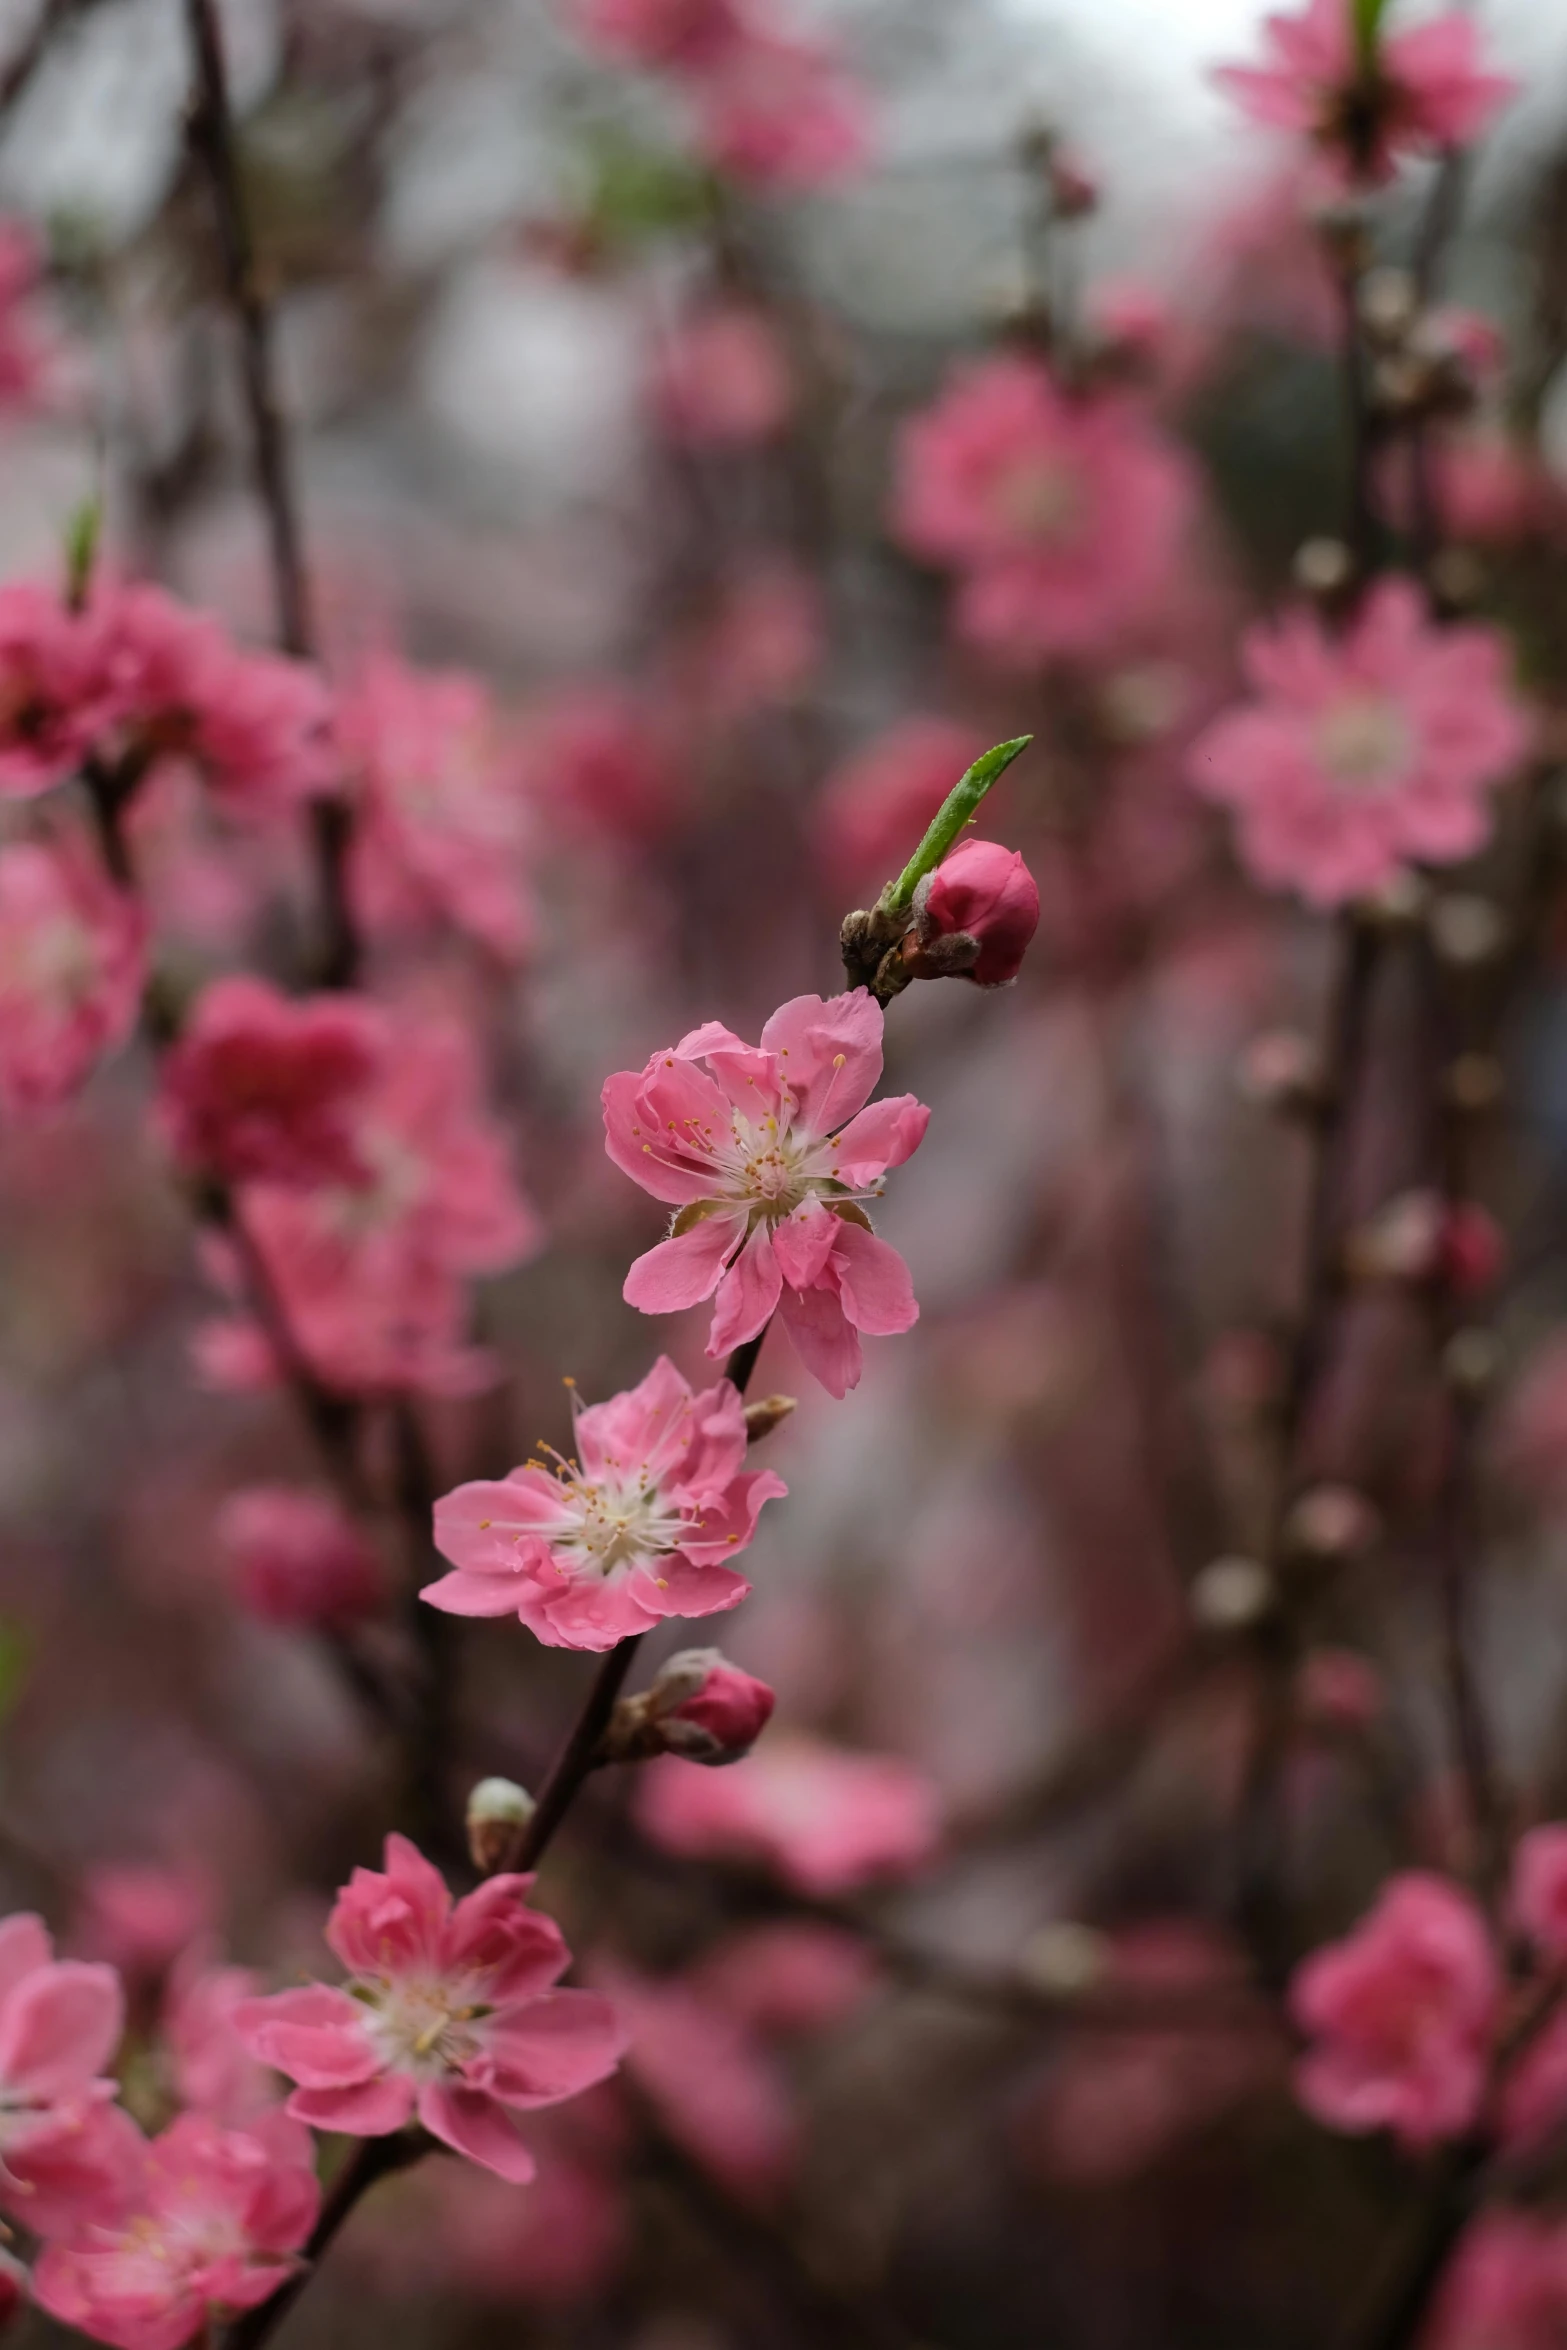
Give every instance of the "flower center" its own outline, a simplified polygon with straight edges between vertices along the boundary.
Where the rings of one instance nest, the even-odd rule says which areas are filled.
[[[448,1982],[400,1981],[358,1985],[359,1994],[373,2009],[368,2031],[384,2063],[391,2069],[429,2079],[457,2068],[477,2053],[480,2043],[472,2025],[489,2011],[481,2004],[464,1998],[460,1988]]]
[[[1388,698],[1368,692],[1345,697],[1326,713],[1317,730],[1316,749],[1324,767],[1335,781],[1349,790],[1376,791],[1400,781],[1409,764],[1413,748],[1412,733],[1403,712]]]
[[[573,1470],[563,1481],[562,1499],[572,1522],[550,1541],[553,1550],[569,1554],[581,1572],[594,1573],[606,1580],[620,1570],[676,1551],[686,1524],[680,1514],[668,1506],[645,1464],[635,1476],[610,1476],[591,1481]]]
[[[1036,543],[1059,545],[1076,535],[1083,509],[1082,490],[1070,467],[1054,459],[1036,458],[1008,470],[997,486],[995,506],[1000,522],[1021,536]]]

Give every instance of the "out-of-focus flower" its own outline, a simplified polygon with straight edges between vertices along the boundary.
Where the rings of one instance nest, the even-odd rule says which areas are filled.
[[[896,723],[834,769],[822,789],[815,829],[832,876],[851,888],[867,890],[895,876],[906,865],[945,798],[985,746],[971,732],[942,718],[918,717]]]
[[[1345,1649],[1321,1648],[1310,1651],[1302,1662],[1297,1681],[1297,1701],[1304,1718],[1315,1726],[1338,1730],[1360,1731],[1368,1727],[1384,1711],[1385,1691],[1381,1675],[1367,1658]]]
[[[1548,1337],[1532,1352],[1503,1408],[1498,1446],[1510,1475],[1538,1502],[1555,1511],[1567,1506],[1567,1334]]]
[[[771,1687],[728,1662],[717,1649],[681,1651],[663,1662],[642,1703],[665,1751],[707,1766],[729,1766],[748,1755],[773,1715],[776,1699]]]
[[[610,1997],[627,2033],[626,2066],[678,2142],[729,2189],[749,2199],[766,2201],[786,2182],[798,2148],[798,2123],[784,2080],[768,2051],[739,2019],[683,1980],[649,1978],[619,1964],[599,1964],[593,1973]]]
[[[1254,699],[1219,718],[1192,747],[1188,772],[1197,789],[1235,811],[1242,856],[1259,882],[1291,888],[1319,907],[1336,905],[1388,886],[1411,861],[1450,864],[1475,854],[1489,834],[1489,797],[1525,756],[1533,734],[1529,717],[1511,689],[1507,643],[1489,627],[1432,627],[1418,591],[1405,580],[1386,580],[1372,589],[1347,634],[1334,638],[1316,614],[1302,611],[1248,633],[1243,652]]]
[[[1557,2012],[1549,2016],[1543,2027],[1530,2039],[1503,2082],[1498,2115],[1499,2136],[1508,2150],[1530,2154],[1554,2136],[1567,2116],[1567,2016]]]
[[[291,1487],[270,1485],[245,1488],[226,1497],[214,1530],[225,1568],[240,1604],[261,1620],[282,1626],[306,1629],[340,1627],[373,1614],[385,1600],[384,1578],[376,1554],[357,1524],[331,1495]]]
[[[381,1072],[391,1040],[382,1015],[368,1003],[342,993],[292,1000],[261,979],[234,975],[206,988],[162,1067],[159,1118],[174,1155],[188,1172],[212,1174],[229,1183],[263,1180],[295,1187],[368,1180],[371,1173],[360,1154],[356,1126],[367,1092]]]
[[[118,2216],[67,2229],[46,2245],[34,2273],[36,2299],[51,2316],[121,2350],[173,2350],[195,2339],[213,2316],[255,2307],[287,2280],[317,2215],[320,2199],[309,2132],[274,2112],[244,2130],[225,2130],[206,2115],[184,2114],[159,2137],[139,2145],[139,2159],[129,2165]]]
[[[716,170],[748,185],[788,190],[812,188],[841,179],[865,163],[872,145],[869,98],[827,43],[797,34],[752,30],[694,85],[698,141]]]
[[[978,956],[963,975],[984,987],[1001,986],[1016,978],[1040,920],[1039,890],[1020,853],[989,842],[966,839],[943,861],[922,889],[918,903],[923,922],[937,938],[969,937],[978,943]]]
[[[484,1382],[489,1367],[466,1343],[466,1280],[505,1269],[536,1250],[541,1232],[510,1171],[507,1139],[482,1106],[473,1046],[464,1031],[442,1020],[410,1019],[400,1024],[379,1081],[365,1097],[354,1140],[371,1179],[301,1191],[271,1183],[242,1186],[235,1209],[299,1348],[323,1382],[341,1392],[460,1391]],[[262,1331],[248,1321],[207,1334],[203,1355],[211,1375],[225,1385],[251,1384],[276,1370]],[[209,1251],[217,1276],[240,1290],[242,1269],[226,1248]]]
[[[787,356],[774,327],[762,313],[737,302],[713,303],[681,320],[665,338],[651,375],[649,394],[653,417],[667,438],[694,448],[740,448],[767,441],[780,432],[790,417],[794,393]]]
[[[663,834],[681,801],[681,786],[675,767],[662,746],[653,712],[610,686],[584,686],[561,692],[534,713],[522,735],[520,756],[542,827],[554,834],[560,827],[605,835],[636,847]]]
[[[687,694],[716,721],[732,723],[796,701],[821,663],[826,642],[818,583],[795,564],[775,559],[756,563],[725,588],[710,619],[683,650],[671,688],[675,700]],[[681,677],[681,669],[691,672],[688,686]]]
[[[196,1871],[152,1862],[107,1862],[94,1865],[82,1875],[80,1903],[72,1930],[76,1947],[138,1981],[160,1979],[177,1958],[207,1929],[213,1913],[213,1890],[207,1879]]]
[[[918,1768],[896,1757],[847,1752],[803,1735],[773,1734],[732,1770],[702,1771],[671,1758],[651,1765],[639,1778],[635,1799],[639,1822],[649,1836],[667,1849],[693,1858],[734,1858],[765,1862],[802,1892],[824,1897],[844,1893],[884,1876],[906,1875],[920,1867],[934,1853],[940,1832],[936,1792]]]
[[[1478,2113],[1501,1996],[1501,1972],[1484,1919],[1471,1898],[1445,1878],[1410,1870],[1393,1877],[1369,1914],[1348,1938],[1314,1953],[1295,1971],[1290,1994],[1291,2013],[1313,2044],[1297,2070],[1298,2091],[1307,2109],[1326,2126],[1354,2133],[1388,2129],[1413,2150],[1461,2135]]]
[[[81,1085],[104,1054],[127,1039],[135,1025],[145,973],[145,922],[136,904],[106,876],[86,840],[72,833],[50,839],[22,841],[0,850],[0,1105],[13,1111],[42,1109],[64,1100]]]
[[[670,1616],[701,1616],[733,1607],[751,1588],[728,1562],[752,1540],[762,1505],[788,1490],[773,1472],[745,1473],[747,1435],[740,1397],[729,1381],[697,1394],[667,1358],[662,1356],[640,1384],[598,1405],[579,1407],[573,1392],[573,1457],[552,1468],[534,1460],[501,1480],[466,1483],[436,1503],[435,1542],[455,1570],[423,1590],[424,1599],[449,1613],[482,1616],[516,1615],[547,1645],[601,1650]]]
[[[652,1057],[642,1072],[616,1073],[603,1088],[606,1145],[613,1160],[643,1188],[677,1208],[672,1235],[635,1262],[625,1284],[626,1301],[649,1313],[671,1312],[717,1297],[707,1352],[715,1358],[759,1335],[777,1310],[810,1372],[836,1397],[857,1383],[861,1368],[860,1332],[891,1336],[912,1327],[918,1312],[904,1260],[872,1231],[859,1201],[879,1196],[880,1177],[909,1158],[922,1140],[930,1113],[910,1095],[865,1105],[882,1069],[883,1013],[867,991],[832,998],[796,997],[770,1017],[758,1049],[712,1021]]]
[[[1511,1902],[1513,1920],[1542,1955],[1553,1961],[1567,1960],[1567,1825],[1549,1824],[1532,1829],[1520,1839],[1514,1857]]]
[[[296,2082],[287,2111],[313,2127],[379,2137],[417,2119],[445,2145],[517,2184],[534,2176],[534,2160],[515,2127],[515,2114],[571,2098],[615,2070],[625,2037],[607,2000],[591,1992],[553,1989],[570,1956],[555,1923],[525,1905],[532,1878],[498,1875],[456,1904],[437,1870],[403,1836],[386,1840],[384,1873],[360,1868],[341,1891],[327,1928],[327,1942],[351,1977],[347,1990],[316,1984],[249,2003],[236,2011],[236,2026],[254,2054]]]
[[[1556,2217],[1492,2207],[1471,2225],[1458,2247],[1443,2281],[1431,2326],[1422,2337],[1423,2350],[1555,2350],[1567,2328],[1567,2231]]]
[[[1398,1194],[1348,1237],[1347,1251],[1350,1267],[1359,1279],[1420,1284],[1443,1283],[1460,1299],[1483,1295],[1496,1281],[1505,1259],[1505,1242],[1496,1221],[1476,1203],[1449,1203],[1438,1191],[1420,1189]]]
[[[785,2035],[823,2031],[846,2020],[872,1995],[881,1973],[872,1948],[858,1936],[838,1927],[808,1919],[789,1919],[737,1929],[705,1954],[690,1978],[695,1988],[754,2030]]]
[[[893,523],[909,551],[960,575],[957,627],[968,640],[1007,661],[1031,662],[1048,655],[1087,656],[1103,652],[1153,609],[1170,585],[1181,539],[1194,508],[1193,479],[1186,459],[1124,395],[1067,396],[1042,360],[1005,355],[963,368],[933,407],[907,425],[900,444]]]
[[[123,2028],[124,2004],[120,1985],[110,1966],[55,1959],[51,1938],[38,1916],[20,1912],[0,1922],[0,2201],[34,2226],[81,2200],[99,2201],[103,2188],[103,2133],[96,2125],[98,2112],[116,2097],[116,2083],[106,2076]]]
[[[1256,122],[1311,139],[1337,178],[1378,184],[1389,179],[1402,155],[1470,144],[1516,91],[1513,81],[1482,69],[1480,32],[1472,19],[1457,9],[1401,33],[1379,32],[1371,61],[1359,53],[1353,0],[1310,0],[1297,14],[1270,16],[1265,23],[1271,59],[1264,67],[1221,67],[1215,78]]]
[[[71,611],[57,588],[18,580],[0,587],[0,796],[21,798],[36,795],[74,774],[112,721],[118,706],[103,630],[97,613]]]
[[[386,655],[371,660],[338,702],[337,742],[356,811],[350,872],[357,910],[372,934],[446,923],[478,940],[506,963],[518,962],[532,938],[533,912],[527,873],[527,804],[517,755],[502,743],[491,697],[479,679],[460,671],[421,673]]]
[[[7,2330],[18,2317],[24,2314],[32,2299],[30,2272],[23,2263],[9,2252],[0,2252],[0,2332]]]
[[[538,2174],[525,2189],[465,2164],[427,2161],[383,2187],[357,2222],[348,2256],[358,2255],[370,2270],[378,2295],[390,2297],[412,2289],[458,2292],[467,2300],[558,2309],[603,2293],[620,2269],[627,2243],[627,2199],[611,2169],[558,2140],[560,2131],[540,2138]]]
[[[47,403],[56,371],[57,347],[42,323],[37,298],[43,274],[43,257],[36,235],[26,223],[14,218],[0,219],[0,412],[34,411]]]
[[[737,0],[575,0],[573,13],[585,39],[606,53],[643,66],[679,73],[704,73],[732,51],[744,37]]]
[[[194,1944],[180,1957],[171,1973],[162,2016],[162,2032],[171,2081],[181,2106],[205,2114],[226,2127],[243,2127],[276,2101],[275,2077],[249,2053],[234,2024],[237,2010],[262,1990],[260,1978],[249,1968],[214,1963],[208,1946]]]

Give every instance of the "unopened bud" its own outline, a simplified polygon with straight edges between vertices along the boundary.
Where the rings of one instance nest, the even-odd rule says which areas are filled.
[[[1281,1116],[1307,1116],[1322,1108],[1326,1094],[1321,1053],[1311,1040],[1298,1031],[1277,1028],[1255,1037],[1243,1052],[1237,1071],[1237,1083],[1244,1100]]]
[[[1418,287],[1411,273],[1397,267],[1381,266],[1369,272],[1360,284],[1357,306],[1361,320],[1368,333],[1384,344],[1396,344],[1408,334],[1415,324],[1419,307]]]
[[[734,1666],[716,1649],[680,1651],[665,1662],[646,1691],[618,1701],[603,1741],[600,1758],[611,1763],[644,1760],[666,1753],[709,1766],[727,1765],[745,1758],[775,1709],[775,1694],[769,1686]]]
[[[1364,1554],[1377,1540],[1380,1524],[1376,1511],[1359,1493],[1345,1486],[1320,1485],[1303,1492],[1290,1509],[1283,1534],[1287,1545],[1295,1555],[1325,1563],[1339,1563]]]
[[[1020,853],[984,840],[962,841],[921,886],[916,898],[919,945],[913,960],[917,967],[921,955],[939,954],[943,941],[974,941],[975,952],[964,959],[962,975],[987,988],[1006,984],[1017,976],[1040,919],[1039,891]]]
[[[1298,548],[1293,565],[1295,581],[1302,592],[1318,600],[1330,601],[1344,594],[1355,580],[1357,566],[1354,555],[1346,543],[1336,538],[1319,536],[1306,541]]]
[[[1246,1557],[1226,1556],[1212,1561],[1195,1576],[1189,1600],[1194,1621],[1204,1630],[1221,1633],[1245,1630],[1258,1624],[1271,1612],[1276,1591],[1268,1570],[1259,1562]]]
[[[744,1417],[748,1443],[756,1443],[770,1435],[797,1410],[797,1399],[789,1395],[777,1394],[745,1404]]]
[[[1439,551],[1431,563],[1429,576],[1433,594],[1439,605],[1447,612],[1461,612],[1474,609],[1484,601],[1488,592],[1487,570],[1480,557],[1470,548],[1450,547]]]
[[[1467,1327],[1454,1333],[1443,1352],[1442,1369],[1451,1387],[1460,1395],[1474,1397],[1484,1394],[1494,1381],[1500,1368],[1502,1356],[1499,1342],[1490,1331],[1480,1327]]]
[[[1362,901],[1361,910],[1368,919],[1385,932],[1394,933],[1406,931],[1423,918],[1429,903],[1429,892],[1426,884],[1415,873],[1405,870],[1396,874]]]
[[[1457,969],[1480,968],[1498,958],[1506,942],[1506,927],[1499,908],[1491,901],[1474,893],[1443,893],[1429,908],[1428,925],[1433,947],[1443,962]]]
[[[507,1854],[526,1829],[536,1811],[535,1799],[521,1786],[502,1777],[490,1777],[476,1784],[469,1796],[465,1820],[469,1851],[475,1868],[487,1876],[500,1867]]]
[[[1501,1270],[1504,1252],[1500,1229],[1484,1209],[1473,1203],[1448,1204],[1434,1191],[1412,1191],[1399,1195],[1349,1238],[1348,1261],[1351,1274],[1359,1280],[1393,1282],[1416,1286],[1444,1284],[1458,1297],[1473,1297],[1491,1286]]]
[[[1304,1719],[1320,1728],[1339,1730],[1363,1730],[1376,1720],[1384,1707],[1385,1693],[1381,1675],[1369,1660],[1349,1649],[1324,1648],[1311,1651],[1302,1662],[1297,1681],[1297,1701]]]
[[[1111,1963],[1111,1950],[1106,1937],[1096,1929],[1078,1921],[1058,1919],[1030,1934],[1019,1955],[1016,1972],[1027,1987],[1048,1997],[1064,1999],[1077,1998],[1095,1989],[1106,1979]]]

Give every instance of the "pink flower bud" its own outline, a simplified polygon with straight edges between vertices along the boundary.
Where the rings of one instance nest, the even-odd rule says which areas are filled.
[[[713,1767],[738,1761],[748,1753],[770,1718],[776,1701],[771,1687],[731,1665],[718,1650],[681,1651],[665,1663],[648,1691],[650,1720],[657,1725],[663,1750]]]
[[[1039,923],[1040,903],[1037,886],[1020,853],[990,842],[971,840],[961,843],[931,877],[923,907],[927,927],[933,936],[963,935],[979,941],[979,955],[967,975],[982,986],[998,986],[1015,978]]]

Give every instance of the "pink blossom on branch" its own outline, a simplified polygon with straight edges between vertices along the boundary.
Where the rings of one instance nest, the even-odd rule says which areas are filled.
[[[53,2230],[35,2271],[35,2297],[50,2316],[120,2350],[178,2350],[198,2337],[210,2319],[257,2306],[288,2280],[314,2223],[321,2202],[309,2133],[274,2110],[241,2130],[225,2130],[208,2116],[187,2112],[152,2142],[136,2140],[128,2148],[118,2208],[113,2217]]]
[[[0,797],[32,797],[73,776],[112,722],[119,706],[99,614],[70,611],[57,587],[19,580],[0,587]]]
[[[1214,77],[1254,121],[1313,141],[1336,178],[1381,183],[1391,178],[1399,157],[1467,145],[1477,138],[1516,90],[1515,82],[1482,69],[1479,31],[1472,18],[1456,9],[1402,32],[1380,31],[1370,72],[1359,53],[1353,0],[1310,0],[1298,13],[1269,16],[1264,23],[1271,61],[1260,67],[1223,67]]]
[[[287,2111],[316,2128],[379,2137],[417,2120],[447,2146],[517,2184],[533,2177],[534,2161],[516,2127],[516,2115],[571,2098],[613,2072],[624,2044],[610,2003],[593,1993],[554,1988],[570,1957],[557,1926],[525,1905],[532,1877],[501,1874],[455,1904],[438,1871],[401,1835],[386,1840],[384,1872],[356,1868],[328,1922],[327,1941],[351,1978],[343,1990],[319,1983],[252,2002],[237,2011],[236,2027],[254,2054],[296,2082]]]
[[[787,356],[777,333],[762,313],[735,302],[713,303],[681,320],[667,335],[652,373],[648,396],[654,418],[666,438],[693,448],[744,448],[774,438],[788,421],[794,400]]]
[[[970,839],[961,841],[930,877],[916,901],[924,925],[935,938],[967,937],[977,942],[979,954],[964,976],[985,987],[1005,985],[1017,976],[1040,918],[1039,891],[1020,853],[993,843]]]
[[[52,1106],[77,1091],[106,1052],[127,1040],[135,1026],[145,973],[144,921],[135,903],[109,880],[85,837],[64,833],[53,840],[26,840],[0,850],[0,1107],[19,1112]]]
[[[892,521],[895,533],[909,552],[959,575],[957,629],[972,643],[1008,662],[1030,664],[1045,656],[1089,656],[1106,650],[1155,608],[1172,584],[1181,540],[1196,504],[1189,462],[1124,395],[1075,396],[1061,389],[1043,360],[1000,355],[961,369],[932,407],[905,426],[899,450]]]
[[[31,2226],[42,2225],[59,2211],[100,2204],[112,2166],[105,2163],[106,2133],[100,2118],[118,2092],[108,2073],[124,2025],[124,2001],[118,1978],[109,1966],[55,1958],[49,1934],[38,1916],[20,1912],[0,1921],[0,2203]]]
[[[874,1235],[861,1202],[880,1196],[880,1178],[913,1155],[924,1135],[930,1112],[910,1095],[867,1104],[882,1069],[883,1012],[866,990],[831,998],[797,997],[771,1015],[755,1048],[712,1021],[651,1058],[643,1071],[613,1075],[602,1090],[608,1154],[635,1182],[677,1210],[671,1236],[634,1263],[623,1290],[628,1302],[649,1313],[672,1312],[715,1298],[707,1352],[715,1358],[759,1335],[777,1311],[810,1372],[836,1397],[857,1384],[861,1369],[860,1333],[890,1336],[910,1329],[918,1315],[907,1268],[894,1250]]]
[[[1513,1920],[1542,1956],[1558,1965],[1567,1959],[1567,1826],[1554,1823],[1533,1828],[1520,1839],[1514,1855],[1511,1900]]]
[[[751,1588],[730,1562],[752,1539],[762,1505],[787,1489],[772,1472],[744,1473],[747,1437],[741,1397],[727,1380],[698,1395],[664,1356],[638,1386],[597,1405],[574,1408],[574,1456],[551,1467],[534,1460],[501,1480],[464,1484],[436,1504],[435,1544],[455,1570],[424,1590],[423,1598],[446,1612],[477,1616],[517,1615],[546,1645],[602,1650],[671,1616],[702,1616],[735,1606]]]
[[[221,979],[204,991],[162,1067],[159,1120],[176,1158],[188,1172],[213,1175],[229,1183],[263,1180],[302,1186],[368,1179],[355,1130],[367,1094],[388,1056],[391,1039],[382,1014],[360,999],[338,994],[293,1000],[258,978],[239,976]]]
[[[931,1856],[939,1839],[939,1809],[934,1789],[918,1768],[896,1757],[848,1752],[799,1734],[772,1733],[749,1757],[727,1770],[702,1770],[672,1758],[651,1764],[639,1775],[635,1800],[639,1824],[655,1843],[689,1858],[727,1858],[766,1863],[802,1893],[831,1897],[884,1877],[910,1874]]]
[[[1298,2092],[1308,2111],[1330,2128],[1361,2133],[1386,2128],[1413,2151],[1459,2136],[1472,2125],[1479,2111],[1502,1997],[1502,1973],[1486,1922],[1470,1896],[1441,1876],[1409,1870],[1393,1877],[1368,1915],[1347,1939],[1314,1952],[1295,1972],[1289,1997],[1294,2020],[1312,2043],[1297,2072]]]
[[[1249,632],[1242,651],[1253,699],[1216,720],[1191,748],[1188,772],[1196,789],[1235,812],[1242,857],[1263,885],[1292,888],[1316,906],[1334,906],[1385,887],[1411,862],[1449,864],[1473,856],[1489,837],[1491,796],[1526,756],[1534,734],[1528,714],[1511,687],[1507,643],[1496,630],[1478,626],[1438,628],[1428,621],[1418,589],[1394,578],[1374,586],[1345,635],[1334,637],[1315,613],[1300,611]]]
[[[253,1616],[273,1624],[306,1629],[343,1627],[376,1612],[385,1600],[385,1583],[377,1556],[358,1525],[332,1496],[284,1486],[252,1486],[234,1492],[224,1501],[215,1529],[217,1545],[239,1601]]]
[[[841,179],[865,163],[872,143],[868,98],[826,44],[797,35],[753,31],[695,86],[699,143],[715,169],[743,183],[766,188],[808,189]]]

